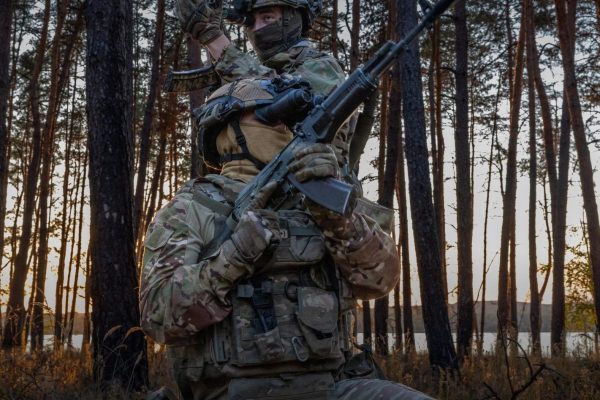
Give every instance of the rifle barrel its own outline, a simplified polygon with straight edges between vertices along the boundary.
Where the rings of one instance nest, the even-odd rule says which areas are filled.
[[[393,49],[388,53],[383,61],[374,67],[371,73],[372,78],[378,80],[394,61],[414,39],[418,37],[422,30],[423,30],[437,19],[455,0],[439,0],[428,10],[421,20],[419,24],[414,27],[401,41],[395,44]]]

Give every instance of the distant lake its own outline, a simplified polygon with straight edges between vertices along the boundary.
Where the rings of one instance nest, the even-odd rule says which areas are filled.
[[[571,332],[566,335],[567,351],[570,355],[582,356],[586,356],[594,351],[594,343],[593,334],[589,333],[581,333]],[[491,352],[495,349],[496,333],[487,331],[484,335],[484,351]],[[426,337],[424,333],[415,333],[415,344],[417,352],[426,352],[427,348],[426,341]],[[550,332],[541,332],[541,343],[543,354],[550,355]],[[530,336],[528,332],[519,333],[518,342],[528,353],[531,349]],[[73,335],[73,347],[80,350],[83,337],[82,335]],[[53,342],[53,335],[44,335],[45,346],[50,346]],[[390,349],[394,346],[394,334],[388,334]],[[358,333],[358,341],[362,344],[363,337],[363,333]],[[453,334],[454,341],[456,339],[455,333]]]
[[[566,334],[567,351],[569,355],[586,356],[594,351],[594,339],[592,333],[570,332]],[[493,352],[495,348],[497,334],[494,332],[485,332],[483,348],[484,352]],[[540,337],[542,352],[545,356],[550,354],[550,350],[551,332],[541,332]],[[417,352],[426,352],[427,348],[426,337],[425,333],[415,333],[415,345]],[[530,352],[531,348],[531,340],[529,332],[521,332],[518,337],[518,341],[520,345],[525,351]],[[395,334],[388,334],[390,350],[393,348]],[[358,340],[362,343],[363,337],[363,333],[358,333]],[[456,334],[452,333],[454,343],[456,343]],[[473,341],[473,348],[475,348],[475,341]]]

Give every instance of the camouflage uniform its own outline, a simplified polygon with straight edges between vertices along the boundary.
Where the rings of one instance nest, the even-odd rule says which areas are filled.
[[[220,175],[209,175],[204,178],[188,182],[156,216],[146,235],[141,288],[142,327],[155,341],[167,344],[176,378],[184,398],[207,399],[428,399],[425,395],[396,383],[364,378],[370,371],[353,371],[347,362],[352,353],[352,321],[356,298],[371,299],[386,295],[398,282],[399,266],[394,243],[369,217],[356,212],[351,216],[356,232],[352,239],[338,240],[334,227],[320,230],[300,203],[278,213],[282,239],[267,263],[261,267],[261,276],[252,276],[253,271],[229,259],[232,250],[228,240],[213,254],[202,255],[202,250],[212,238],[244,184]]]

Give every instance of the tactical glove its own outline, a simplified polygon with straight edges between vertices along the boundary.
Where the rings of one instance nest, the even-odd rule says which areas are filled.
[[[290,164],[288,168],[290,172],[294,173],[295,178],[299,181],[303,182],[314,179],[328,178],[331,177],[335,178],[339,177],[340,172],[336,156],[333,150],[329,145],[321,143],[315,143],[302,148],[294,153],[295,161]]]
[[[340,175],[339,167],[336,156],[332,148],[326,144],[319,143],[310,145],[299,150],[294,155],[295,161],[290,164],[289,169],[300,182],[308,181],[312,179],[333,178],[338,178]],[[347,216],[341,215],[325,208],[307,199],[305,199],[305,205],[310,212],[325,236],[331,239],[344,240],[351,240],[357,235],[357,231],[351,215]]]
[[[264,209],[269,199],[277,188],[276,182],[271,182],[261,189],[258,193],[247,211],[241,217],[231,238],[223,244],[223,253],[228,261],[235,266],[244,268],[250,274],[256,273],[268,260],[272,249],[279,243],[280,239],[279,221],[276,213],[272,211]]]
[[[202,44],[205,45],[211,42],[223,34],[221,27],[222,14],[223,10],[222,0],[201,0],[197,3],[191,0],[176,0],[176,8],[175,12],[182,24],[183,30],[188,33]]]

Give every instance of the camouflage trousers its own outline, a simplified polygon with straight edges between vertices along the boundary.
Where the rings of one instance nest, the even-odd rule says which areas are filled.
[[[358,378],[353,378],[340,381],[335,384],[335,390],[332,396],[327,397],[332,400],[432,400],[432,398],[416,390],[404,385],[386,380]],[[160,390],[149,394],[146,400],[172,400],[176,399],[205,400],[230,400],[226,386],[218,390],[211,393],[207,393],[202,390],[193,390],[188,396],[178,397],[165,387]],[[279,400],[287,398],[292,399],[297,399],[297,396],[293,396],[276,397],[275,400]],[[244,398],[250,399],[256,399],[250,395]],[[264,398],[261,394],[260,399]]]
[[[335,389],[332,394],[325,397],[319,397],[319,394],[308,395],[298,394],[267,396],[262,393],[256,397],[251,393],[245,394],[240,397],[234,395],[233,399],[254,400],[261,400],[265,399],[282,400],[318,399],[339,400],[432,400],[432,398],[423,393],[402,384],[385,380],[377,379],[353,378],[340,381],[335,384]],[[231,400],[232,396],[228,393],[227,386],[223,386],[218,390],[211,391],[201,394],[203,390],[192,389],[188,396],[184,396],[179,399],[202,400]],[[162,399],[161,397],[148,397],[147,399],[157,400]]]
[[[386,400],[431,400],[432,398],[416,390],[401,384],[389,381],[376,379],[369,379],[356,378],[339,381],[336,385],[335,392],[336,400],[373,400],[377,399]]]

